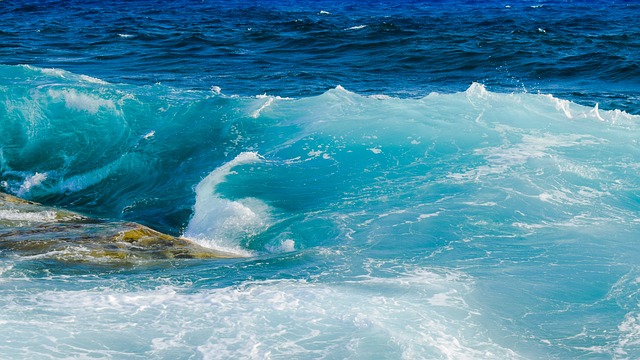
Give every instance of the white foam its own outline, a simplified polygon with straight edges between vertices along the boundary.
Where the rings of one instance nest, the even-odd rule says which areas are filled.
[[[460,181],[467,181],[471,180],[476,181],[485,176],[505,173],[510,169],[524,164],[531,159],[550,157],[552,154],[551,150],[554,148],[570,147],[580,145],[587,145],[600,144],[602,140],[589,135],[574,134],[564,135],[557,135],[545,134],[538,136],[523,134],[521,143],[478,149],[473,152],[477,155],[484,155],[488,165],[481,165],[475,168],[462,173],[449,174],[450,178]],[[568,166],[565,162],[562,166]]]
[[[353,30],[358,30],[363,29],[369,26],[367,25],[357,25],[359,26],[355,26],[343,29],[346,31]]]
[[[114,110],[116,110],[115,103],[109,99],[103,99],[92,95],[81,93],[74,89],[57,90],[53,89],[48,89],[48,95],[55,99],[60,99],[64,100],[66,107],[72,109],[80,111],[85,111],[91,114],[95,114],[103,108]]]
[[[439,216],[441,212],[437,211],[439,212],[424,214],[420,214],[417,219],[418,221],[430,218]]]
[[[47,180],[48,174],[46,173],[40,173],[36,172],[35,174],[26,178],[17,193],[17,196],[21,197],[25,195],[34,187],[41,185],[43,181]]]
[[[257,109],[253,110],[250,114],[251,117],[256,119],[260,116],[262,111],[269,107],[277,100],[292,100],[292,98],[289,98],[277,96],[271,96],[264,94],[262,95],[257,95],[256,98],[261,100],[257,106]]]
[[[94,84],[106,85],[108,84],[107,82],[100,79],[85,75],[80,75],[80,79],[86,82]]]
[[[382,94],[372,94],[374,95],[369,95],[368,97],[373,99],[382,100],[388,100],[393,99],[391,96]]]
[[[111,262],[109,258],[95,254],[93,250],[87,247],[79,245],[68,246],[61,249],[30,255],[24,255],[19,258],[23,260],[56,259],[63,259],[66,261],[89,261],[93,263],[102,263],[107,264]]]
[[[556,98],[552,95],[544,95],[555,107],[558,110],[562,112],[567,119],[594,119],[605,122],[608,119],[611,123],[615,123],[619,119],[629,119],[628,114],[617,110],[602,112],[600,111],[598,102],[593,108],[588,108],[575,104],[568,100],[560,99]]]
[[[56,213],[53,211],[29,212],[20,211],[15,209],[10,209],[4,210],[0,210],[0,220],[14,221],[37,222],[52,222],[56,220]]]
[[[571,104],[571,102],[567,100],[559,99],[556,98],[551,95],[545,95],[554,103],[556,110],[562,111],[565,116],[569,119],[573,119],[573,117],[574,117],[570,108]]]
[[[596,104],[592,110],[588,112],[590,113],[589,114],[593,116],[599,120],[601,121],[605,121],[600,114],[599,109],[599,105],[597,102]]]
[[[273,253],[288,252],[296,251],[295,250],[295,241],[291,239],[285,239],[280,242],[277,246],[267,246],[267,250]]]
[[[475,98],[484,99],[488,97],[489,93],[486,88],[484,84],[473,82],[465,92],[466,96],[470,98]]]
[[[320,156],[325,152],[321,150],[312,150],[307,153],[307,156],[312,157],[316,157]]]
[[[234,167],[244,164],[259,162],[263,159],[256,152],[243,152],[231,161],[214,170],[196,186],[196,202],[194,206],[194,213],[185,231],[184,236],[193,240],[204,246],[249,256],[250,252],[241,248],[239,241],[244,237],[255,235],[267,228],[269,223],[269,207],[258,199],[248,198],[232,200],[222,198],[216,193],[216,189],[219,184],[223,183]]]
[[[17,329],[21,337],[29,339],[28,346],[5,347],[5,357],[21,353],[23,358],[52,349],[59,356],[82,358],[99,353],[106,357],[138,357],[153,358],[198,357],[209,359],[242,358],[373,358],[382,354],[388,357],[409,359],[420,358],[473,359],[487,358],[518,359],[518,354],[493,342],[488,335],[479,311],[471,307],[465,299],[472,292],[473,280],[463,274],[441,270],[424,268],[385,274],[379,277],[371,274],[355,281],[322,283],[299,280],[246,281],[236,286],[220,288],[194,288],[163,284],[151,289],[131,289],[130,285],[121,287],[100,287],[83,290],[52,290],[3,293],[4,310],[0,320],[4,331],[0,333],[0,343],[8,344]],[[371,266],[380,270],[380,263]]]
[[[563,188],[555,189],[544,192],[537,196],[541,201],[551,203],[563,204],[570,205],[588,205],[592,202],[587,199],[582,198],[571,192],[571,190]]]
[[[102,167],[89,171],[85,173],[69,177],[65,179],[58,185],[61,193],[68,192],[66,191],[76,192],[82,190],[99,183],[105,179],[111,174],[113,170],[121,166],[126,161],[133,161],[131,155],[126,155],[125,155]]]
[[[46,75],[51,75],[62,78],[65,78],[66,71],[60,69],[50,68],[39,68],[40,72]],[[28,65],[26,66],[30,68],[31,69],[38,70],[38,68],[34,68]]]
[[[4,261],[0,264],[0,282],[2,282],[4,280],[3,275],[8,272],[9,272],[14,268],[14,264],[10,263],[6,260],[2,260]]]
[[[623,322],[618,325],[618,328],[620,335],[613,351],[617,358],[619,356],[628,357],[628,348],[633,347],[637,348],[640,344],[640,314],[635,312],[631,312],[626,314]]]
[[[499,205],[495,202],[486,202],[480,203],[482,202],[475,202],[471,201],[469,202],[461,202],[465,205],[473,206],[486,207],[491,207]]]

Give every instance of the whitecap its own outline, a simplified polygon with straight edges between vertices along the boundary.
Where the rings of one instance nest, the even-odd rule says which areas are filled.
[[[80,75],[80,79],[86,82],[95,84],[106,85],[109,83],[105,81],[97,78],[85,75]]]
[[[286,239],[281,241],[278,245],[274,246],[267,246],[266,249],[270,252],[275,253],[286,252],[290,252],[295,251],[295,241],[291,239]]]
[[[488,97],[489,93],[486,88],[484,84],[473,82],[465,92],[466,96],[470,98],[474,98],[485,99]]]
[[[26,178],[25,179],[16,195],[21,197],[27,194],[34,187],[41,185],[43,181],[45,181],[48,177],[48,173],[40,173],[36,172],[35,174]]]
[[[55,99],[60,99],[64,100],[66,107],[70,109],[81,111],[85,111],[91,114],[95,114],[103,108],[114,110],[116,110],[115,103],[109,99],[103,99],[92,95],[79,92],[74,89],[62,90],[48,89],[48,95]]]
[[[242,237],[251,236],[261,232],[269,226],[269,206],[257,199],[249,198],[231,200],[220,197],[216,192],[217,186],[225,181],[226,177],[231,174],[233,168],[240,165],[261,162],[263,158],[255,152],[243,152],[230,161],[214,170],[196,186],[196,201],[194,207],[194,213],[183,235],[193,240],[203,246],[244,256],[250,256],[251,252],[241,247],[239,243]]]
[[[260,115],[260,114],[263,110],[271,105],[274,101],[275,100],[274,97],[267,97],[265,101],[260,104],[259,108],[253,111],[250,115],[252,118],[256,118],[257,119]]]
[[[367,25],[357,25],[359,26],[355,26],[343,29],[346,31],[353,30],[358,30],[363,29],[369,26]]]
[[[258,95],[255,97],[261,101],[253,108],[257,107],[257,109],[253,110],[250,114],[251,117],[256,119],[260,116],[262,111],[271,106],[276,100],[280,101],[281,100],[293,100],[292,98],[276,96],[271,96],[264,94],[262,95]]]

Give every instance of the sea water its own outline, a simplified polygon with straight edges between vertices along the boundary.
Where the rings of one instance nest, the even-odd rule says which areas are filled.
[[[637,358],[640,354],[640,206],[639,6],[633,2],[493,1],[481,3],[449,0],[434,2],[325,1],[303,2],[5,1],[0,4],[0,190],[102,219],[134,221],[239,256],[235,259],[154,261],[118,266],[90,263],[67,263],[45,256],[22,257],[8,252],[0,253],[0,358],[343,359],[442,359]],[[5,210],[0,219],[18,216]]]

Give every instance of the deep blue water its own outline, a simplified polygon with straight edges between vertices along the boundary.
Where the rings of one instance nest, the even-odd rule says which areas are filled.
[[[186,260],[118,266],[66,263],[45,254],[31,258],[0,252],[0,354],[8,358],[108,358],[494,359],[640,358],[639,176],[640,162],[640,5],[631,1],[432,1],[383,2],[375,1],[204,1],[0,1],[0,188],[9,193],[105,219],[133,221],[243,256],[232,260]]]
[[[637,86],[640,76],[637,54],[640,48],[640,4],[633,1],[383,1],[172,1],[5,1],[0,4],[2,19],[0,55],[4,64],[26,64],[48,68],[52,67],[96,77],[109,82],[142,85],[160,83],[181,88],[205,90],[218,85],[229,95],[253,96],[259,94],[300,97],[318,95],[338,85],[360,94],[380,93],[403,97],[420,97],[435,91],[444,92],[463,91],[473,82],[480,82],[495,92],[525,91],[547,93],[593,105],[597,102],[610,108],[629,108],[637,114]]]

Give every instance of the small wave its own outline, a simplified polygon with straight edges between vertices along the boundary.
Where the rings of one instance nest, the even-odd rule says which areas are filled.
[[[184,237],[192,239],[202,246],[250,257],[252,253],[241,247],[239,243],[240,238],[258,233],[268,226],[268,206],[257,199],[248,198],[237,200],[229,200],[221,197],[216,193],[216,189],[219,184],[223,183],[234,167],[246,164],[261,162],[263,158],[254,152],[244,152],[225,164],[214,170],[196,186],[196,202],[194,206],[194,213],[184,233]]]
[[[260,115],[261,112],[268,107],[274,102],[275,98],[273,97],[266,97],[266,101],[262,102],[259,106],[259,108],[253,111],[250,116],[257,119]]]
[[[252,118],[256,119],[260,116],[262,111],[263,111],[272,105],[277,101],[284,100],[294,100],[291,98],[276,96],[271,96],[265,94],[261,95],[257,95],[256,98],[260,100],[255,107],[258,107],[249,114]]]
[[[346,31],[355,30],[357,30],[363,29],[369,26],[367,25],[357,25],[359,26],[355,26],[343,29]]]

